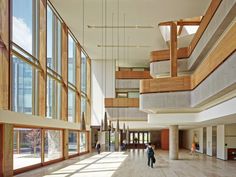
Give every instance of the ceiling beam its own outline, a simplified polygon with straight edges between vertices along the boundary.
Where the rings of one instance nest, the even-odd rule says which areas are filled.
[[[182,26],[180,25],[185,26],[195,26],[193,25],[198,26],[199,26],[201,22],[201,20],[197,21],[178,21],[176,22],[177,26]],[[168,21],[166,22],[162,22],[157,25],[161,26],[171,26],[172,21]]]

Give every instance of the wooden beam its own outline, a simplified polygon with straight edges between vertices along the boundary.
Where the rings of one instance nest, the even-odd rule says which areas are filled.
[[[69,157],[69,147],[68,142],[69,144],[69,140],[68,136],[69,138],[69,133],[68,129],[64,129],[66,130],[63,130],[63,155],[64,159],[68,159]]]
[[[182,21],[184,20],[180,21],[182,20],[175,22],[178,26],[182,25],[183,26],[197,26],[201,24],[201,20],[197,21],[199,20],[191,21],[192,20],[188,21]],[[172,25],[172,21],[168,21],[166,22],[162,22],[157,25],[161,26],[171,26]]]
[[[61,114],[61,119],[65,121],[69,120],[68,119],[68,29],[65,23],[63,23],[62,26],[62,78],[63,82],[62,89],[62,99],[61,97],[62,103],[61,101],[62,106]]]
[[[5,1],[0,1],[0,9],[1,7],[0,14],[0,38],[1,42],[0,47],[0,109],[9,110],[10,108],[10,0],[3,0]]]
[[[47,63],[47,40],[46,36],[47,26],[46,27],[47,19],[46,15],[47,11],[47,0],[40,0],[40,4],[39,11],[40,9],[39,24],[39,63],[41,70],[39,71],[38,80],[38,114],[43,117],[47,116],[46,115],[46,94],[47,76],[47,69],[46,71]]]
[[[76,123],[80,123],[81,122],[80,118],[81,120],[81,48],[79,44],[77,42],[76,49],[76,87],[77,91],[76,96],[76,105],[75,110],[76,108],[76,115],[75,113],[76,119]]]
[[[87,125],[90,125],[91,123],[91,60],[88,56],[87,59],[87,100],[88,98],[87,103],[87,122],[86,120]]]
[[[184,26],[182,22],[184,21],[182,20],[180,20],[179,28],[178,33],[177,35],[180,36],[182,32],[183,28],[183,26]]]
[[[116,74],[116,79],[149,79],[153,77],[150,76],[150,72],[148,71],[116,71],[115,76]]]
[[[0,134],[2,137],[0,137],[2,142],[3,142],[2,145],[1,151],[2,151],[0,156],[0,170],[1,168],[0,174],[1,176],[1,172],[3,177],[8,176],[13,176],[13,125],[9,124],[2,124],[1,126],[0,124],[0,129],[1,133]]]
[[[177,27],[176,23],[173,22],[171,25],[170,38],[171,39],[170,42],[170,63],[171,67],[170,72],[171,77],[176,77],[177,75]]]

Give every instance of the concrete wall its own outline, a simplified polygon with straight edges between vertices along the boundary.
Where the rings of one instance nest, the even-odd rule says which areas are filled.
[[[210,127],[207,127],[207,155],[212,156],[212,126],[208,126]]]
[[[123,89],[135,89],[139,90],[139,87],[140,79],[120,79],[116,80],[116,88]]]
[[[226,160],[225,144],[225,125],[217,125],[217,158],[224,160]]]
[[[183,148],[185,148],[190,150],[192,145],[193,140],[199,144],[199,148],[198,152],[203,153],[203,128],[196,128],[198,129],[194,129],[184,130],[183,133]]]
[[[96,126],[96,125],[100,125],[101,120],[104,116],[105,109],[104,106],[104,98],[107,97],[114,98],[115,96],[115,63],[116,62],[112,61],[96,60],[91,60],[91,95],[92,99],[91,112],[91,125]]]

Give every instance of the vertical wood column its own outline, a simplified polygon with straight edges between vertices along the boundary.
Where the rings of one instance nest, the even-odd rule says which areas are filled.
[[[63,151],[64,159],[68,159],[69,157],[68,141],[68,137],[69,133],[68,129],[65,129],[63,132],[63,141],[64,139],[63,144]]]
[[[67,24],[62,24],[62,78],[63,82],[62,89],[62,97],[61,118],[62,120],[67,121],[68,119],[68,29],[66,25]]]
[[[10,0],[1,0],[0,3],[0,109],[9,110],[10,108]]]
[[[177,24],[173,22],[172,21],[170,28],[171,28],[170,35],[170,61],[171,69],[170,74],[171,72],[171,77],[177,77]]]
[[[81,121],[81,47],[79,43],[78,42],[76,49],[76,86],[77,90],[76,97],[76,123],[80,123]]]
[[[39,11],[40,9],[39,24],[39,62],[41,69],[39,72],[38,79],[38,107],[38,114],[43,117],[47,116],[46,115],[46,98],[47,74],[47,52],[46,35],[47,27],[46,23],[47,19],[46,15],[47,5],[47,0],[40,0],[40,4]]]
[[[2,124],[4,125],[0,125],[1,137],[2,135],[0,142],[1,140],[2,151],[0,155],[0,166],[1,171],[0,172],[0,176],[7,177],[13,176],[13,125],[9,124]]]
[[[87,117],[86,115],[87,120],[86,121],[87,125],[90,125],[91,123],[91,60],[88,56],[86,62],[87,60],[87,99],[88,97],[87,106]]]

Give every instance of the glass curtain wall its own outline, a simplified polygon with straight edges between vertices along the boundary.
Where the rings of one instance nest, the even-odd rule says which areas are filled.
[[[61,48],[61,22],[54,13],[50,6],[48,4],[47,9],[47,74],[47,118],[60,119],[61,101]]]
[[[62,130],[45,130],[45,135],[44,133],[45,138],[44,147],[44,162],[50,161],[52,160],[59,159],[63,157],[62,142]]]
[[[23,112],[27,114],[36,114],[37,112],[36,106],[37,102],[37,88],[34,86],[37,82],[37,77],[38,57],[38,15],[39,1],[37,0],[34,1],[30,0],[12,0],[12,39],[11,37],[12,45],[12,51],[13,55],[11,57],[11,72],[12,80],[11,78],[12,90],[12,110],[18,112]]]
[[[77,153],[79,153],[78,148],[78,132],[76,131],[69,131],[68,138],[68,147],[69,155],[79,154]]]
[[[87,132],[80,132],[80,153],[86,152],[87,150]]]
[[[13,170],[18,169],[29,166],[42,163],[41,162],[41,131],[40,129],[32,128],[14,128],[13,150]]]
[[[76,43],[75,41],[69,33],[68,38],[68,80],[69,84],[68,97],[68,121],[71,122],[76,122],[75,117],[75,113],[76,109],[75,106],[76,86]]]

